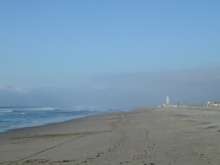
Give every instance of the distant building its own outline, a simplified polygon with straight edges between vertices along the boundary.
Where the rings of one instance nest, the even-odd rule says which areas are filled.
[[[166,105],[170,105],[170,97],[168,95],[166,98]]]
[[[171,104],[170,97],[168,96],[167,95],[166,100],[164,104],[163,103],[161,107],[166,108],[177,108],[178,106],[179,105]]]
[[[220,108],[220,102],[212,101],[208,101],[207,103],[207,107],[216,108]]]

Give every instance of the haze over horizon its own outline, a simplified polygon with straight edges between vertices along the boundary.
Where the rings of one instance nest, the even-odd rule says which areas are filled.
[[[208,100],[220,100],[220,65],[220,51],[219,47],[220,39],[220,21],[219,1],[202,1],[196,0],[192,1],[158,0],[154,1],[134,0],[89,1],[53,0],[19,0],[0,1],[0,106],[26,105],[49,106],[73,106],[77,105],[116,106],[150,106],[162,103],[167,95],[171,96],[171,101],[192,104],[199,104],[204,103]]]

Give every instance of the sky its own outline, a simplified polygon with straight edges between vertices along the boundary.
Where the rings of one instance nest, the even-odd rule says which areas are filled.
[[[0,6],[0,106],[25,105],[53,106],[96,105],[119,106],[139,106],[156,105],[162,102],[167,94],[175,101],[190,103],[200,103],[210,99],[220,100],[219,88],[220,78],[220,50],[219,46],[220,40],[220,1],[214,0],[187,0],[183,1],[171,0],[83,0],[78,1],[66,0],[1,0]]]

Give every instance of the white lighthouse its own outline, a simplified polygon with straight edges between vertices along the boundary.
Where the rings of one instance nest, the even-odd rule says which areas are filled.
[[[178,106],[179,105],[171,104],[170,97],[168,96],[166,96],[166,99],[164,105],[163,103],[161,107],[166,108],[177,108]]]
[[[170,97],[168,96],[166,96],[166,105],[170,105]]]

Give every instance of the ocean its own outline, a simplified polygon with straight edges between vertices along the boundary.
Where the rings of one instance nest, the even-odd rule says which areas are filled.
[[[86,107],[61,108],[47,107],[3,107],[5,108],[0,108],[0,132],[4,132],[13,129],[29,127],[44,125],[46,124],[53,123],[61,122],[69,120],[88,116],[108,112],[119,111],[119,109],[106,108]]]

